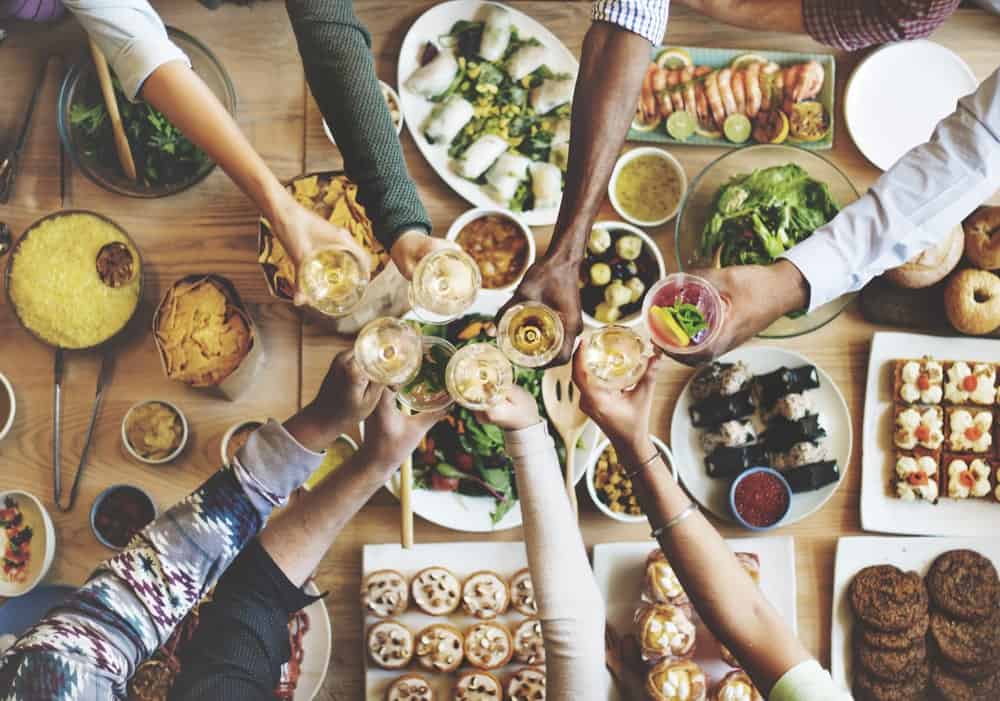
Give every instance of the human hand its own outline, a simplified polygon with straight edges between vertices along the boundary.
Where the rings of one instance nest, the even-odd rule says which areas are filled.
[[[385,391],[382,396],[374,412],[364,423],[364,442],[360,450],[366,455],[365,464],[377,465],[391,471],[396,469],[415,449],[428,430],[447,416],[447,409],[405,415],[396,405],[396,394],[391,391]]]
[[[681,363],[695,366],[708,361],[742,344],[765,329],[772,323],[784,315],[807,307],[810,288],[799,270],[789,261],[782,259],[770,265],[750,265],[697,269],[688,272],[708,280],[719,292],[725,306],[725,319],[719,335],[699,352],[688,355],[673,355],[666,351],[662,352]]]
[[[483,411],[475,412],[475,416],[480,422],[493,424],[505,430],[518,430],[538,424],[541,420],[536,402],[533,396],[520,386],[515,385],[500,402]]]
[[[400,273],[408,280],[412,279],[413,272],[420,260],[439,249],[459,247],[457,243],[445,239],[434,237],[420,230],[413,229],[405,232],[397,238],[390,250],[390,254]]]
[[[523,301],[535,301],[543,303],[559,313],[564,325],[564,339],[561,352],[549,363],[549,367],[563,365],[571,359],[575,342],[583,327],[580,293],[577,281],[579,277],[579,265],[569,260],[550,261],[541,259],[529,268],[510,302],[501,309],[496,316],[497,323],[509,307]]]

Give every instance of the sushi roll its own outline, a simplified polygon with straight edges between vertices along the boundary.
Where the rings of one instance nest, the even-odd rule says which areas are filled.
[[[720,424],[724,422],[747,417],[753,413],[756,406],[756,402],[750,390],[744,390],[728,396],[716,396],[705,399],[694,404],[690,408],[690,414],[693,426],[703,428]]]
[[[706,366],[700,371],[692,382],[691,393],[696,402],[715,396],[730,396],[744,390],[752,378],[752,373],[743,361],[735,363],[723,363],[713,362]]]
[[[433,144],[441,143],[450,144],[462,129],[474,116],[474,106],[459,95],[451,95],[433,109],[423,127],[423,132],[428,141]]]
[[[519,82],[545,64],[547,50],[541,44],[525,44],[516,50],[506,61],[505,68],[512,81]]]
[[[816,490],[838,481],[840,477],[839,467],[835,461],[821,461],[803,465],[783,473],[786,480],[794,493],[799,493]]]
[[[762,436],[762,440],[769,452],[783,452],[788,450],[795,444],[805,441],[814,442],[826,436],[826,430],[821,426],[818,414],[810,414],[796,421],[791,421],[781,418],[776,419],[769,424],[767,429]]]
[[[486,172],[500,157],[509,148],[506,140],[496,134],[487,134],[479,137],[453,162],[454,169],[461,176],[470,180],[476,180]]]
[[[491,62],[499,61],[506,52],[511,38],[512,30],[512,20],[511,13],[500,5],[490,5],[486,15],[483,30],[481,35],[479,53],[480,57]]]
[[[550,163],[531,163],[530,170],[535,209],[549,209],[559,207],[562,194],[562,172],[557,166]]]
[[[795,444],[785,451],[769,453],[770,465],[777,470],[785,471],[813,463],[828,460],[828,453],[826,447],[820,443],[808,441],[802,441]]]
[[[752,423],[747,420],[733,420],[722,423],[716,430],[703,433],[701,437],[702,448],[706,453],[710,453],[720,446],[733,447],[749,444],[757,439],[757,435]]]
[[[748,468],[766,465],[766,452],[762,444],[751,444],[746,446],[730,447],[718,447],[704,459],[709,477],[720,478],[727,478],[734,477]]]
[[[432,100],[446,92],[459,72],[459,66],[453,53],[449,50],[440,50],[434,58],[414,71],[405,83],[405,87],[415,93]]]
[[[794,393],[801,393],[807,390],[818,388],[819,384],[818,372],[814,366],[807,365],[791,369],[782,367],[770,373],[756,376],[755,382],[760,403],[765,409],[771,408],[782,396]]]
[[[571,101],[575,86],[575,78],[550,78],[544,80],[541,84],[531,90],[529,99],[531,106],[537,115],[544,115]]]
[[[778,418],[790,421],[798,421],[815,412],[813,402],[808,394],[792,393],[778,399],[774,405],[761,412],[765,422],[770,422]]]

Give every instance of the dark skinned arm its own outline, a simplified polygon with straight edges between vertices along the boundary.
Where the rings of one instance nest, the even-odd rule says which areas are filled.
[[[773,31],[795,33],[806,33],[802,0],[676,0],[679,4],[684,5],[702,14],[730,25],[758,31]]]

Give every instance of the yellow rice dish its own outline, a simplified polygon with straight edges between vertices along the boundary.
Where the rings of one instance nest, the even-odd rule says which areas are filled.
[[[111,338],[127,324],[139,302],[141,274],[138,253],[120,230],[109,222],[89,214],[75,213],[48,219],[30,231],[17,247],[10,271],[10,298],[23,324],[45,341],[66,348],[87,348]],[[131,255],[129,278],[111,287],[99,274],[97,260],[102,248],[111,243],[120,243]]]

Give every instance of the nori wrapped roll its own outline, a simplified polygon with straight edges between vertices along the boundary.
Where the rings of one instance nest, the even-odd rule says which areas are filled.
[[[790,421],[780,417],[769,423],[766,431],[762,434],[761,438],[769,452],[784,452],[788,450],[795,444],[801,442],[814,442],[826,436],[826,432],[819,422],[819,415],[811,414],[797,421]]]
[[[717,448],[704,459],[709,477],[722,478],[734,477],[749,467],[766,466],[766,455],[763,445],[758,443],[745,446],[731,447],[721,446]]]
[[[712,397],[694,404],[690,407],[690,413],[693,425],[699,428],[718,425],[724,422],[749,416],[754,412],[756,403],[750,390],[745,390],[729,396]]]
[[[801,466],[783,473],[793,492],[798,493],[817,490],[835,482],[840,478],[839,468],[835,461],[822,461]]]
[[[755,378],[758,394],[761,404],[765,409],[769,409],[780,397],[793,393],[798,393],[819,387],[818,372],[814,366],[807,365],[792,369],[782,367],[770,373],[760,375]]]

